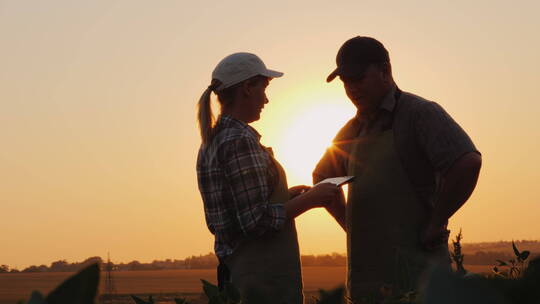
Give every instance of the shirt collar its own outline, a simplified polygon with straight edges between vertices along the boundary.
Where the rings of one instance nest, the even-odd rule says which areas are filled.
[[[254,136],[259,140],[260,140],[261,136],[255,129],[244,122],[226,114],[223,114],[218,117],[218,120],[216,126],[219,124],[223,128],[236,128],[246,130]]]
[[[379,105],[379,110],[384,110],[389,113],[391,113],[394,111],[396,104],[396,94],[397,86],[394,84],[383,98]],[[357,111],[356,116],[355,116],[357,120],[362,120],[367,118],[361,114],[361,113]]]
[[[378,108],[383,109],[391,113],[395,109],[396,101],[395,96],[396,98],[396,92],[397,88],[396,85],[392,85],[391,89],[390,89],[381,102],[380,106]]]

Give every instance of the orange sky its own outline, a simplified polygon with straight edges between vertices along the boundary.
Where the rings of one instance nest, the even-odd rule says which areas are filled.
[[[71,262],[110,252],[113,261],[177,258],[211,251],[213,242],[205,226],[202,205],[196,185],[195,162],[199,141],[195,118],[195,102],[209,83],[213,67],[225,55],[242,50],[259,54],[269,67],[285,72],[285,77],[271,81],[268,91],[270,102],[254,126],[262,133],[264,144],[272,146],[287,172],[290,184],[309,183],[311,169],[341,123],[354,114],[338,80],[326,85],[325,78],[334,66],[335,55],[342,42],[356,35],[370,35],[382,41],[390,52],[395,78],[400,88],[439,102],[465,128],[483,154],[484,162],[477,190],[464,208],[451,220],[450,226],[455,232],[462,226],[466,242],[540,238],[538,181],[539,177],[540,129],[536,120],[540,110],[536,90],[540,77],[539,3],[535,1],[456,1],[444,4],[422,1],[403,2],[345,1],[337,5],[327,1],[274,1],[270,2],[232,1],[214,3],[179,1],[34,1],[0,1],[0,143],[0,194],[2,217],[0,224],[0,263],[20,268],[65,259]],[[318,210],[309,212],[297,221],[302,253],[345,252],[345,236],[329,216]]]

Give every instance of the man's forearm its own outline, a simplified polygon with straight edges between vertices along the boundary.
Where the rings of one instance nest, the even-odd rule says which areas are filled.
[[[444,177],[442,187],[432,215],[431,224],[435,226],[440,226],[445,224],[448,220],[468,199],[476,186],[481,166],[481,157],[478,153],[470,152],[459,158],[456,162],[448,171]]]
[[[337,196],[338,198],[333,202],[325,207],[327,210],[334,218],[342,228],[345,231],[347,231],[346,226],[346,211],[345,200],[343,192],[343,190],[341,190],[339,195]]]

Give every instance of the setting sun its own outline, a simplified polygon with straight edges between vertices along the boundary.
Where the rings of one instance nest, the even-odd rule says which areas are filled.
[[[354,115],[348,107],[339,107],[329,104],[319,104],[307,109],[302,113],[298,114],[296,119],[287,122],[287,132],[285,132],[275,148],[276,154],[280,161],[289,173],[288,177],[291,182],[306,183],[310,183],[313,169],[324,152],[331,144],[331,142],[337,131],[342,127],[344,123]]]
[[[332,140],[343,125],[355,115],[356,109],[344,94],[342,88],[339,83],[315,87],[316,81],[308,81],[293,90],[280,90],[279,82],[269,88],[277,95],[270,93],[270,103],[264,109],[260,120],[252,125],[262,134],[262,144],[272,147],[276,158],[285,169],[289,185],[305,184],[312,185],[312,179],[311,175],[315,166],[325,151],[331,145]]]

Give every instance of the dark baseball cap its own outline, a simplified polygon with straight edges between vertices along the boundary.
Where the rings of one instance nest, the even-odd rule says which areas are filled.
[[[360,75],[372,64],[377,63],[389,63],[389,55],[383,44],[374,38],[362,36],[358,36],[348,40],[342,45],[337,54],[336,59],[337,68],[327,77],[327,82],[331,82],[336,76],[344,76],[348,77]]]

